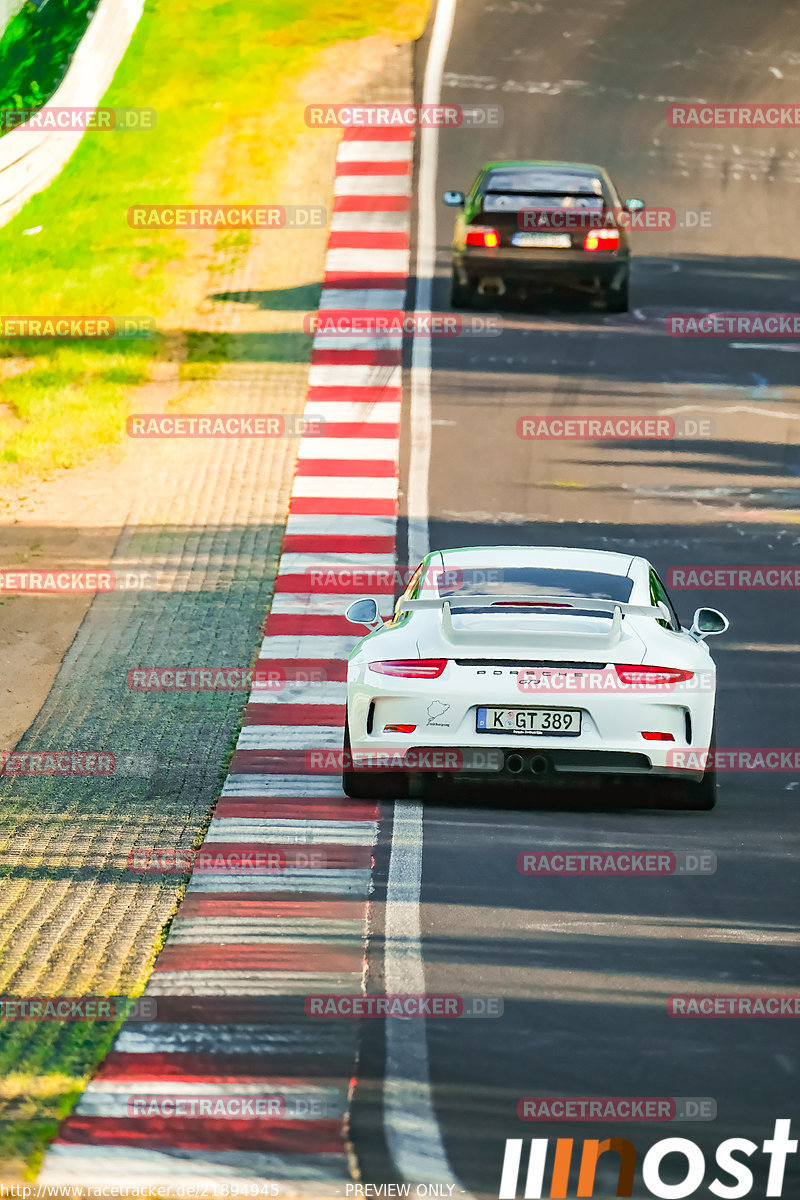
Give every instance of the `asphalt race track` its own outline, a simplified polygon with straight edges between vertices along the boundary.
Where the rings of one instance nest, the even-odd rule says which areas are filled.
[[[793,241],[786,236],[799,198],[800,148],[795,130],[670,129],[665,116],[667,103],[793,101],[800,85],[795,16],[788,4],[714,0],[659,5],[645,0],[459,0],[443,74],[442,100],[462,105],[502,104],[505,116],[501,129],[442,129],[438,149],[434,310],[449,311],[449,250],[454,213],[437,202],[445,188],[466,189],[485,160],[533,157],[595,162],[608,168],[622,194],[678,210],[712,210],[710,227],[633,234],[632,311],[620,317],[544,297],[538,307],[494,306],[504,325],[499,337],[432,338],[429,534],[431,548],[517,543],[594,547],[643,554],[666,576],[672,567],[794,565],[798,540],[798,346],[785,341],[738,347],[733,337],[681,339],[665,334],[665,314],[688,311],[794,311],[800,300]],[[630,1137],[640,1154],[661,1137],[689,1137],[703,1149],[712,1180],[714,1149],[727,1136],[763,1142],[777,1119],[796,1116],[799,1060],[796,1021],[672,1018],[666,1014],[670,994],[791,990],[797,979],[797,778],[790,773],[723,773],[717,809],[709,814],[635,809],[602,792],[565,798],[551,792],[510,798],[486,795],[424,807],[420,926],[427,992],[495,995],[505,999],[502,1019],[427,1021],[427,1046],[435,1119],[457,1183],[475,1194],[497,1195],[505,1138]],[[727,613],[732,628],[712,646],[720,671],[718,746],[791,748],[796,743],[797,651],[796,601],[791,591],[712,590],[673,593],[683,623],[702,602]],[[599,847],[713,852],[716,873],[682,877],[530,878],[516,870],[520,850]],[[522,1096],[706,1097],[716,1104],[716,1119],[670,1123],[524,1122],[516,1114]],[[660,442],[523,441],[516,432],[519,417],[601,414],[711,419],[705,436]],[[372,1089],[385,1067],[381,1034],[371,1027],[364,1036],[353,1132],[365,1179],[397,1179],[396,1158],[380,1135]],[[376,863],[376,898],[386,896],[390,838],[388,808]],[[401,486],[407,488],[412,429],[406,404]],[[380,978],[383,943],[378,920],[370,947],[371,971]],[[431,35],[419,43],[416,71],[419,98]],[[754,1156],[755,1194],[765,1195],[766,1158]],[[799,1185],[798,1156],[789,1157],[783,1195]],[[617,1168],[597,1177],[613,1196]],[[637,1173],[633,1194],[648,1196]]]

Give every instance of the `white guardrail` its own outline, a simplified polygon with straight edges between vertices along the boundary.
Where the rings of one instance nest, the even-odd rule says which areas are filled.
[[[141,15],[144,0],[101,0],[77,48],[63,81],[45,108],[95,108],[109,86]],[[64,167],[84,134],[82,130],[34,130],[21,126],[0,137],[0,226],[5,225],[24,205],[31,196],[45,188]]]

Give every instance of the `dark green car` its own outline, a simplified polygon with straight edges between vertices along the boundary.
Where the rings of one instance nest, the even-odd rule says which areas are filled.
[[[644,207],[642,200],[622,201],[605,169],[587,164],[541,161],[507,161],[488,163],[480,171],[467,197],[455,190],[444,193],[445,204],[464,209],[457,219],[453,244],[452,307],[468,308],[477,297],[498,297],[508,293],[532,300],[549,291],[568,291],[602,299],[608,311],[621,312],[628,310],[629,254],[626,217]]]

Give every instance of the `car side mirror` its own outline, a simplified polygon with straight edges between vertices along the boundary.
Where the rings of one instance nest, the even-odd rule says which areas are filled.
[[[636,198],[630,198],[625,201],[624,207],[626,212],[637,212],[643,210],[645,207],[645,203],[643,200]]]
[[[377,601],[373,598],[362,598],[353,602],[347,609],[345,615],[347,620],[354,624],[366,626],[370,631],[383,627],[384,622],[380,616]]]
[[[463,207],[465,202],[465,197],[463,192],[455,190],[447,190],[443,196],[443,201],[445,205],[452,207]]]
[[[694,614],[690,634],[698,641],[702,641],[706,636],[721,634],[729,628],[729,622],[723,614],[712,608],[698,608]]]

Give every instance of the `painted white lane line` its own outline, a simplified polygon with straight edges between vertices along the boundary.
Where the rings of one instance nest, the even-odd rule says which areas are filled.
[[[336,176],[334,188],[334,196],[405,196],[410,193],[411,185],[410,175],[358,175],[354,176]]]
[[[314,613],[318,615],[343,615],[346,609],[356,597],[354,593],[321,593],[308,592],[295,594],[281,593],[274,597],[271,608],[271,613]],[[317,694],[323,687],[314,676],[308,682],[298,681],[300,685],[305,687],[309,703],[319,703],[323,702]],[[393,596],[376,597],[381,615],[390,615],[394,605]],[[365,575],[361,589],[363,594],[372,593],[375,587],[375,574]],[[275,691],[276,700],[280,700],[282,694],[288,693],[292,686],[291,681],[286,681],[282,689]],[[333,696],[329,702],[337,702],[338,697]]]
[[[330,228],[332,232],[406,232],[408,227],[408,212],[380,211],[371,211],[334,213],[331,220]]]
[[[275,724],[259,725],[244,726],[237,741],[237,750],[270,750],[277,752],[284,749],[295,751],[295,758],[299,758],[303,750],[330,749],[341,750],[342,732],[339,727],[283,724],[279,725]]]
[[[153,1054],[184,1053],[214,1056],[227,1056],[245,1054],[252,1057],[253,1074],[257,1073],[258,1059],[261,1055],[298,1054],[309,1051],[334,1052],[341,1048],[344,1034],[349,1041],[357,1032],[355,1023],[320,1020],[312,1023],[307,1020],[301,1025],[276,1022],[254,1024],[238,1021],[234,1024],[167,1022],[127,1023],[118,1036],[114,1050],[127,1054]]]
[[[315,364],[309,368],[309,385],[313,387],[322,386],[335,386],[352,388],[365,387],[400,388],[402,384],[401,367],[369,364]]]
[[[326,258],[326,271],[345,271],[379,273],[404,273],[408,271],[410,255],[408,250],[369,248],[334,248],[328,251]]]
[[[401,161],[410,162],[413,155],[413,140],[403,141],[390,140],[374,141],[360,139],[340,142],[337,154],[337,162],[376,163],[374,162]]]
[[[54,1143],[50,1148],[37,1180],[38,1184],[60,1186],[71,1182],[77,1187],[108,1186],[111,1179],[118,1186],[138,1186],[148,1188],[161,1185],[174,1187],[187,1182],[210,1189],[210,1196],[218,1195],[219,1184],[252,1186],[271,1179],[291,1180],[290,1196],[330,1198],[331,1190],[328,1181],[341,1180],[348,1183],[351,1179],[345,1154],[263,1154],[232,1150],[145,1150],[109,1145],[78,1145]]]
[[[310,1121],[317,1119],[335,1119],[343,1114],[343,1093],[337,1093],[330,1089],[319,1091],[308,1097],[316,1102],[299,1106],[300,1117],[294,1117],[292,1101],[306,1100],[299,1091],[293,1095],[272,1088],[269,1084],[256,1085],[217,1085],[217,1090],[210,1090],[209,1085],[192,1090],[185,1084],[180,1092],[177,1088],[160,1093],[167,1097],[188,1097],[212,1100],[232,1096],[269,1097],[273,1102],[271,1121],[299,1119]],[[147,1115],[147,1108],[153,1101],[158,1106],[157,1092],[149,1088],[99,1092],[89,1088],[73,1111],[84,1117],[124,1119]],[[196,1119],[200,1122],[208,1118],[197,1113]],[[282,1104],[283,1114],[278,1105],[288,1099],[288,1104]]]
[[[298,462],[302,462],[306,459],[339,461],[343,460],[373,462],[397,461],[398,444],[394,438],[368,438],[364,437],[316,438],[304,439],[299,449]],[[361,477],[354,477],[349,481],[357,487]]]
[[[391,579],[395,564],[394,553],[379,554],[351,554],[346,551],[295,552],[286,550],[282,555],[278,577],[326,568],[347,570],[351,576],[354,572],[366,569],[384,570]]]
[[[76,1106],[76,1111],[88,1112],[84,1102],[89,1099],[93,1107],[103,1097],[112,1103],[119,1098],[142,1096],[195,1096],[262,1095],[266,1092],[283,1097],[316,1097],[330,1099],[332,1104],[338,1105],[342,1093],[340,1089],[333,1086],[320,1085],[314,1081],[291,1083],[279,1079],[265,1087],[265,1082],[224,1082],[200,1080],[190,1081],[170,1078],[147,1080],[137,1079],[125,1080],[111,1078],[92,1081]]]
[[[730,342],[729,348],[749,350],[770,350],[774,351],[795,353],[800,352],[800,345],[796,344],[781,344],[749,342]]]
[[[377,821],[367,821],[334,819],[330,820],[307,820],[244,818],[222,818],[212,821],[203,843],[222,842],[238,843],[250,842],[284,844],[308,844],[315,843],[346,844],[372,846],[377,828]],[[290,928],[281,921],[277,922],[281,928]],[[341,731],[337,729],[338,740],[341,741]]]
[[[321,294],[319,308],[323,310],[334,309],[365,309],[396,310],[402,308],[405,300],[405,288],[345,288],[325,287]],[[407,214],[399,214],[405,218]]]
[[[364,499],[396,499],[398,489],[396,477],[365,477],[359,478],[331,476],[297,476],[293,482],[292,498],[314,497],[319,498]]]
[[[400,401],[358,401],[358,392],[353,392],[353,399],[346,401],[313,401],[309,403],[306,417],[313,412],[327,422],[336,423],[394,423],[400,421]]]
[[[271,893],[276,892],[309,893],[325,893],[362,898],[367,894],[370,882],[370,870],[341,868],[320,869],[286,868],[281,871],[272,873],[240,872],[211,873],[195,871],[191,878],[188,892],[217,893]]]
[[[288,518],[285,535],[352,537],[385,537],[394,539],[396,531],[396,518],[385,516],[326,514],[299,514],[293,513]]]
[[[423,1180],[454,1184],[466,1196],[450,1166],[433,1106],[425,1021],[386,1020],[386,1051],[384,1118],[386,1142],[400,1178],[413,1182]],[[388,877],[384,961],[387,993],[425,993],[425,977],[421,946],[420,909],[423,837],[422,808],[417,802],[395,805]],[[409,564],[418,562],[429,550],[428,482],[431,440],[431,338],[416,335],[412,347],[410,428],[411,438],[407,504]],[[418,231],[415,312],[431,311],[436,241],[436,182],[438,132],[434,127],[420,130],[420,159],[418,189]],[[456,0],[438,0],[423,84],[422,104],[439,104],[441,82],[456,11]]]
[[[324,659],[334,659],[347,658],[360,638],[355,632],[352,636],[346,635],[336,636],[303,634],[297,635],[266,636],[259,651],[259,658],[269,658],[288,659],[294,658],[309,659],[319,658]]]
[[[303,996],[309,994],[360,994],[361,972],[312,971],[264,969],[227,969],[217,970],[199,966],[196,970],[187,969],[158,971],[151,976],[146,993],[148,997],[169,996],[225,997],[232,996]]]
[[[271,942],[285,938],[291,938],[293,942],[299,941],[312,942],[321,938],[356,945],[363,945],[363,919],[288,918],[252,918],[237,916],[192,918],[174,922],[170,932],[170,940],[176,944],[220,942],[231,944]]]
[[[179,1101],[184,1097],[192,1099],[199,1131],[203,1122],[215,1116],[213,1110],[201,1115],[197,1101],[223,1102],[224,1096],[263,1098],[262,1114],[271,1113],[268,1119],[278,1128],[281,1121],[337,1120],[344,1116],[346,1109],[346,1093],[342,1092],[336,1099],[326,1094],[314,1095],[308,1100],[303,1097],[286,1097],[274,1091],[268,1083],[246,1093],[243,1089],[233,1088],[228,1093],[170,1092],[165,1094],[166,1099]],[[150,1118],[150,1112],[158,1114],[159,1102],[154,1093],[147,1092],[137,1093],[131,1090],[130,1094],[124,1093],[97,1094],[87,1090],[81,1104],[74,1109],[75,1115],[88,1118],[115,1119]],[[250,1121],[266,1118],[250,1115]],[[229,1111],[228,1106],[222,1106],[223,1115]],[[299,1115],[294,1116],[295,1106]],[[237,1105],[237,1113],[243,1109]]]
[[[280,775],[269,775],[254,773],[239,773],[229,775],[224,783],[221,795],[225,797],[262,797],[266,799],[273,797],[298,797],[311,800],[344,799],[340,776]]]
[[[385,332],[345,333],[338,332],[324,333],[317,332],[314,338],[313,349],[354,350],[393,349],[402,350],[402,334]],[[331,318],[337,328],[351,327],[359,328],[356,323],[358,316],[354,313],[352,317],[345,318],[337,323]]]

